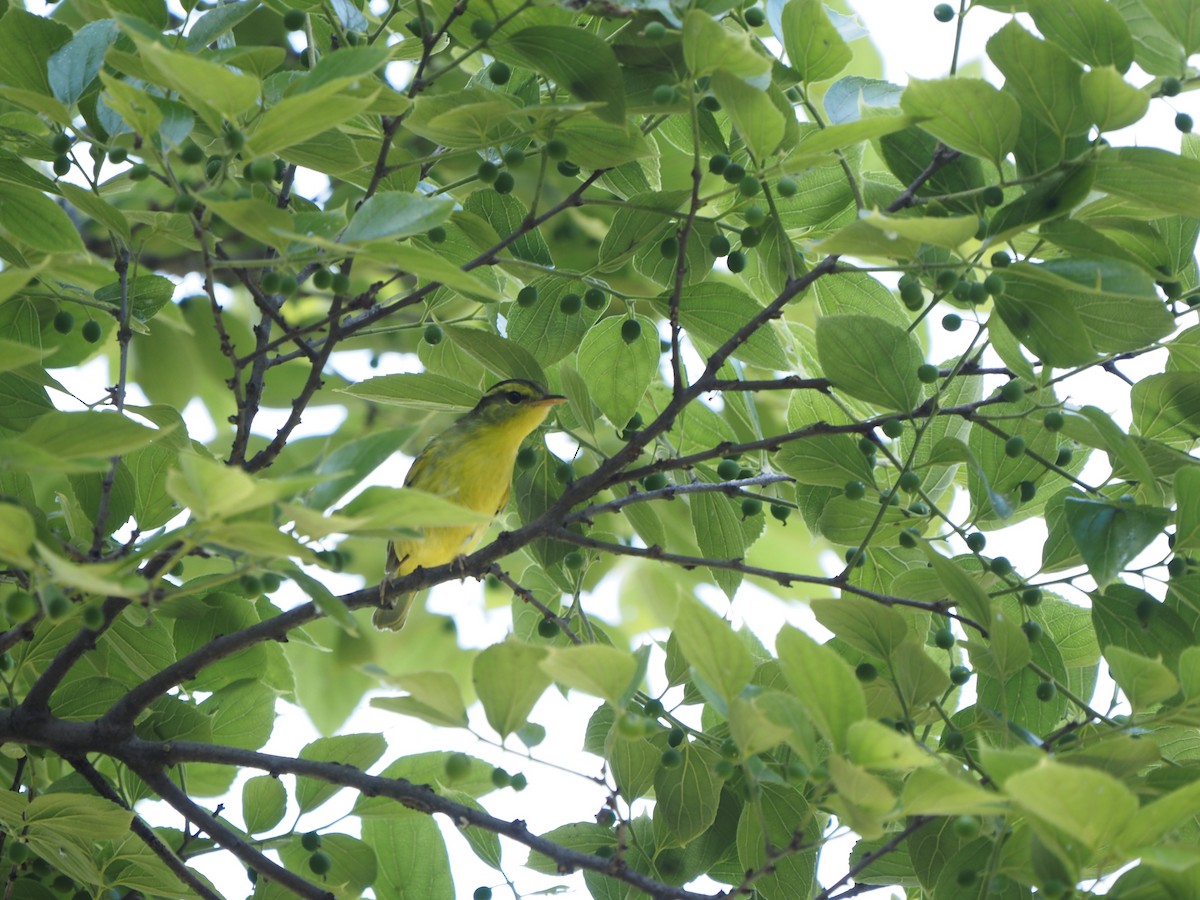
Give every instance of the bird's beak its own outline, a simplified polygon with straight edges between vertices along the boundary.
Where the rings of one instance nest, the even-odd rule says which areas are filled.
[[[536,402],[536,405],[541,406],[554,406],[566,402],[567,398],[561,395],[547,395]]]

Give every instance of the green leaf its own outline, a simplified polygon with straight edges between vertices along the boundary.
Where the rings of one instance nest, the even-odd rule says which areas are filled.
[[[754,883],[755,891],[765,900],[782,900],[811,896],[816,878],[817,850],[813,849],[820,842],[820,829],[813,812],[801,791],[774,784],[763,784],[759,798],[746,803],[739,818],[736,837],[737,871],[742,873],[763,870],[768,861],[768,848],[790,847],[792,841],[799,840],[806,851],[782,854]]]
[[[388,748],[383,735],[370,733],[344,735],[320,738],[308,744],[300,750],[298,758],[318,762],[333,762],[365,771],[381,757]],[[320,806],[343,788],[339,785],[299,776],[296,787],[296,799],[301,812],[308,812]]]
[[[980,79],[956,77],[951,79],[933,80],[911,79],[901,99],[901,107],[907,115],[920,118],[919,127],[953,148],[997,164],[1016,146],[1021,116],[1020,107],[1014,98]]]
[[[711,89],[729,116],[736,130],[755,159],[762,160],[771,154],[778,146],[784,135],[785,125],[783,116],[771,101],[766,92],[723,70],[719,70],[711,76]]]
[[[882,660],[888,659],[894,649],[907,638],[909,631],[907,622],[901,614],[892,609],[862,597],[848,595],[838,598],[819,598],[810,602],[810,607],[818,622],[850,645],[863,652]]]
[[[1005,90],[1014,96],[1022,107],[1047,124],[1061,137],[1078,134],[1086,130],[1089,123],[1084,111],[1080,83],[1083,69],[1056,45],[1036,38],[1015,21],[1011,21],[990,37],[987,43],[987,54],[1005,76]]]
[[[242,814],[249,834],[260,834],[274,828],[282,819],[286,809],[287,791],[279,779],[268,775],[252,777],[242,787]]]
[[[509,246],[508,250],[513,256],[538,265],[549,267],[554,263],[548,247],[540,231],[529,227],[527,221],[529,213],[521,201],[510,195],[502,195],[490,189],[474,191],[463,205],[464,210],[475,214],[494,229],[499,237],[506,238],[514,234],[520,234]]]
[[[482,828],[468,825],[459,829],[459,833],[464,837],[477,857],[492,868],[501,870],[502,852],[498,833]],[[446,788],[442,792],[446,798],[481,812],[487,811],[472,797],[460,791]]]
[[[1104,655],[1113,678],[1129,700],[1135,712],[1142,712],[1177,694],[1180,689],[1180,683],[1169,669],[1158,660],[1146,657],[1116,645],[1104,647]]]
[[[712,74],[719,70],[740,78],[755,78],[768,72],[770,68],[769,58],[755,51],[748,33],[744,31],[728,29],[707,13],[697,9],[691,9],[683,19],[683,53],[688,69],[694,78]]]
[[[472,668],[472,681],[489,723],[504,739],[524,725],[531,710],[552,680],[541,670],[540,664],[547,655],[546,649],[508,640],[485,649],[476,656]]]
[[[30,514],[22,507],[10,502],[0,502],[0,559],[25,568],[32,568],[34,564],[29,552],[33,545],[36,534],[36,526]]]
[[[453,728],[466,727],[468,722],[465,704],[457,680],[447,672],[429,671],[396,676],[389,678],[389,684],[409,692],[407,696],[397,697],[376,697],[371,699],[371,706],[404,715],[410,715],[437,726]]]
[[[874,468],[858,447],[856,438],[851,434],[818,434],[800,440],[789,441],[775,454],[774,463],[779,469],[803,484],[822,485],[842,489],[849,481],[858,480],[867,485],[874,485]],[[851,424],[851,418],[833,399],[817,391],[798,391],[793,394],[788,411],[788,429],[819,428],[819,423],[834,426]]]
[[[640,129],[606,122],[594,117],[577,116],[560,123],[552,134],[567,145],[569,159],[585,170],[611,168],[646,157],[655,155],[655,147],[642,133]]]
[[[517,342],[499,337],[493,331],[462,326],[449,326],[444,329],[445,335],[455,344],[501,379],[522,378],[544,384],[547,380],[544,371],[532,354]]]
[[[721,782],[714,777],[711,760],[694,743],[683,743],[679,748],[682,758],[681,763],[674,767],[658,766],[654,777],[655,799],[653,822],[656,849],[671,847],[685,847],[710,827],[716,818],[721,790]]]
[[[428,900],[454,900],[455,890],[444,840],[439,827],[432,817],[423,812],[409,810],[391,803],[392,814],[386,818],[371,818],[364,821],[362,827],[363,840],[376,851],[379,873],[371,885],[379,896]]]
[[[51,253],[67,253],[83,250],[78,231],[64,210],[57,204],[39,191],[0,180],[0,230],[7,232],[10,236],[35,249]]]
[[[295,93],[282,99],[267,110],[247,139],[245,152],[248,157],[269,157],[284,149],[297,145],[345,122],[367,109],[378,94],[377,90],[364,95],[354,96],[345,91],[350,79],[339,79],[328,82],[313,90]],[[346,48],[353,52],[368,48]],[[328,58],[336,58],[340,54],[331,54]],[[368,204],[382,195],[377,194]]]
[[[1142,4],[1166,31],[1182,44],[1186,54],[1190,55],[1200,50],[1200,4],[1195,0],[1142,0]]]
[[[747,543],[732,500],[719,493],[702,492],[691,494],[688,499],[691,521],[699,549],[706,558],[721,560],[739,560],[744,556]],[[731,600],[742,580],[742,573],[724,568],[714,568],[710,570],[715,581]]]
[[[637,660],[630,651],[602,644],[592,644],[571,647],[551,648],[540,663],[541,669],[555,681],[564,685],[604,699],[615,707],[622,707],[637,686],[636,679],[642,674]]]
[[[1134,46],[1129,27],[1116,7],[1104,0],[1072,0],[1069,7],[1055,0],[1029,0],[1029,11],[1039,31],[1049,40],[1064,48],[1076,59],[1094,68],[1111,67],[1122,73],[1128,69],[1134,59]]]
[[[128,452],[145,446],[165,435],[166,431],[150,429],[118,413],[90,412],[52,412],[39,417],[35,423],[24,432],[23,439],[62,459],[103,458]]]
[[[968,615],[977,622],[981,624],[991,621],[992,617],[990,598],[977,579],[973,577],[958,563],[941,555],[928,542],[921,542],[920,547],[946,592],[955,602],[961,613]]]
[[[892,410],[908,411],[920,402],[922,390],[916,372],[924,360],[924,354],[914,336],[902,328],[868,316],[848,315],[821,316],[816,325],[817,354],[823,372],[837,388],[853,396]]]
[[[425,280],[438,282],[473,299],[492,301],[503,299],[496,287],[484,279],[487,270],[477,269],[471,272],[464,271],[455,261],[409,242],[379,241],[363,245],[359,255],[393,266]]]
[[[625,123],[624,87],[617,58],[608,42],[590,32],[567,26],[541,25],[526,28],[507,36],[504,42],[496,47],[497,52],[507,50],[523,65],[541,73],[580,100],[597,104],[596,113],[600,118],[613,123]]]
[[[1006,799],[995,792],[986,790],[967,780],[955,777],[938,768],[919,768],[911,774],[904,785],[900,806],[906,815],[989,815],[1001,813],[1007,805]]]
[[[1130,561],[1161,533],[1168,520],[1167,511],[1159,509],[1069,496],[1064,502],[1064,511],[1070,533],[1092,576],[1101,588],[1113,581]]]
[[[1195,642],[1192,626],[1170,605],[1159,602],[1149,594],[1129,585],[1117,583],[1108,586],[1102,593],[1094,592],[1090,595],[1092,601],[1091,620],[1099,646],[1106,647],[1116,645],[1149,658],[1160,658],[1169,669],[1176,670],[1182,652]]]
[[[111,20],[101,20],[88,23],[78,30],[70,41],[54,52],[49,59],[47,69],[51,88],[56,99],[68,107],[74,105],[98,74],[106,52],[116,39],[118,34],[116,23]]]
[[[434,198],[399,192],[385,192],[376,194],[365,201],[352,218],[341,239],[344,244],[360,243],[379,239],[404,237],[423,233],[447,220],[454,205],[453,199],[446,197]]]
[[[0,78],[6,85],[48,96],[53,96],[49,75],[48,63],[52,54],[72,39],[72,32],[68,27],[47,17],[30,13],[19,6],[6,6],[6,11],[0,21],[0,58],[4,59],[3,74]]]
[[[835,749],[841,751],[846,747],[849,727],[866,716],[866,703],[862,688],[851,666],[831,648],[818,644],[806,634],[791,626],[785,626],[775,641],[780,665],[786,677],[792,693],[801,703],[819,732],[832,743]]]
[[[1142,436],[1158,440],[1185,443],[1188,447],[1200,434],[1200,372],[1166,372],[1145,376],[1130,390],[1134,425]]]
[[[1126,82],[1115,68],[1108,67],[1090,69],[1081,77],[1081,90],[1084,107],[1089,118],[1101,132],[1117,130],[1139,122],[1148,110],[1149,95]]]
[[[721,618],[697,600],[681,598],[674,624],[673,633],[679,644],[684,657],[698,676],[728,704],[736,697],[749,682],[754,669],[754,661],[745,643],[736,635],[727,621]]]
[[[704,283],[689,287],[685,292],[686,299],[680,305],[680,324],[704,349],[713,350],[725,344],[748,321],[761,312],[763,306],[752,297],[729,285],[714,283]],[[776,369],[788,369],[791,364],[773,324],[769,322],[758,329],[733,353],[733,357],[751,364]],[[658,308],[665,314],[667,305],[660,301]]]
[[[1150,848],[1182,824],[1193,819],[1200,804],[1200,780],[1194,780],[1142,806],[1131,819],[1121,836],[1121,845],[1135,851],[1141,848],[1146,852],[1150,852]],[[1130,855],[1144,855],[1141,851]]]
[[[1011,776],[1004,784],[1004,790],[1016,804],[1041,820],[1063,831],[1074,840],[1095,851],[1108,847],[1127,825],[1138,809],[1137,799],[1124,784],[1111,776],[1094,769],[1069,765],[1046,759],[1038,765]]]
[[[345,388],[340,391],[373,402],[420,410],[449,411],[461,412],[473,408],[481,396],[478,389],[446,377],[429,373],[411,374],[403,373],[374,377]]]
[[[1185,54],[1178,37],[1160,24],[1151,14],[1141,0],[1112,0],[1111,4],[1120,14],[1130,30],[1133,39],[1135,60],[1147,73],[1157,76],[1178,76],[1185,69]]]
[[[579,348],[576,363],[578,370],[586,373],[590,398],[614,426],[623,427],[637,409],[658,368],[659,356],[658,332],[654,320],[639,315],[627,319],[613,317],[602,320],[587,332]],[[641,327],[638,337],[631,343],[623,338],[625,322],[638,322]]]
[[[167,277],[155,275],[142,275],[128,279],[124,290],[125,300],[131,313],[139,320],[146,321],[150,319],[173,298],[176,285]],[[97,289],[93,295],[96,300],[119,309],[122,302],[122,285],[117,281]]]
[[[257,102],[261,88],[259,80],[251,75],[243,74],[194,54],[173,50],[135,34],[130,34],[136,44],[150,79],[179,93],[185,102],[216,132],[220,132],[226,120],[234,120]]]
[[[1139,208],[1145,208],[1171,214],[1190,216],[1200,207],[1200,161],[1152,147],[1122,147],[1105,149],[1098,155],[1094,188],[1134,203]]]
[[[788,0],[783,9],[781,20],[783,42],[791,68],[800,74],[802,81],[809,84],[829,80],[842,71],[852,60],[853,54],[829,17],[821,0]]]
[[[1200,547],[1200,469],[1186,467],[1176,473],[1174,480],[1174,491],[1177,504],[1176,515],[1176,526],[1174,548],[1177,553]]]
[[[864,719],[852,724],[848,730],[846,753],[851,762],[868,769],[887,770],[908,770],[935,764],[935,757],[919,746],[910,736],[902,734],[878,721]]]

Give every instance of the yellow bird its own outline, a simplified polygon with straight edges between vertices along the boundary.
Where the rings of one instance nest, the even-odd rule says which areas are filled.
[[[524,379],[510,379],[491,386],[472,410],[432,439],[414,460],[404,485],[441,495],[475,512],[498,516],[508,502],[516,457],[522,441],[546,419],[551,407],[565,401],[565,397],[548,393],[542,386]],[[388,581],[416,570],[446,564],[472,551],[483,538],[487,524],[427,528],[420,537],[389,542],[384,581],[381,586],[380,607],[372,614],[375,627],[399,631],[403,626],[413,603],[413,593],[388,598],[385,591]]]

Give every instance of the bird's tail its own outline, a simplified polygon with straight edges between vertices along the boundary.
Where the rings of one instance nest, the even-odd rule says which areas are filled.
[[[383,600],[381,587],[381,604],[379,608],[375,609],[372,618],[373,625],[378,629],[398,631],[404,627],[415,597],[415,593],[408,593]]]

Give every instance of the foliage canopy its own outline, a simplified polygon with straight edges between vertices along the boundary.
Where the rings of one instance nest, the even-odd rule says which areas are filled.
[[[898,886],[916,898],[1060,896],[1139,859],[1109,890],[1110,897],[1200,896],[1200,578],[1190,553],[1200,550],[1200,328],[1196,324],[1200,143],[1185,132],[1179,152],[1105,139],[1191,87],[1200,18],[1195,0],[983,0],[937,11],[927,29],[951,62],[944,78],[888,84],[857,21],[816,1],[551,4],[523,0],[166,4],[158,0],[64,0],[46,17],[0,2],[0,679],[0,828],[8,897],[218,897],[190,861],[230,853],[251,872],[253,897],[455,897],[456,884],[437,814],[449,816],[478,857],[524,891],[579,870],[593,897],[849,897],[868,885]],[[461,646],[452,620],[420,609],[399,635],[370,632],[386,540],[460,515],[441,498],[361,484],[398,449],[414,452],[491,381],[532,378],[567,396],[552,428],[521,453],[511,509],[493,539],[463,561],[401,578],[398,593],[474,576],[512,613],[511,638],[478,650]],[[559,826],[544,834],[488,813],[489,793],[525,784],[468,753],[395,753],[379,735],[338,732],[370,689],[378,709],[535,751],[551,724],[529,716],[553,688],[594,698],[595,712],[574,742],[601,760],[608,799],[600,813],[556,797]],[[746,584],[809,608],[833,637],[823,643],[789,624],[768,642],[716,613]],[[961,30],[984,27],[984,8],[1015,13],[986,42],[1001,84],[957,73]],[[264,753],[280,699],[299,704],[326,735],[289,757]],[[350,818],[301,837],[285,813],[315,814],[343,787],[358,793]],[[54,374],[101,357],[115,374],[72,404]],[[830,838],[850,831],[858,838],[847,872],[820,883],[816,860]],[[188,824],[151,828],[136,805],[162,799]],[[587,614],[600,581],[623,602],[612,622]],[[1011,560],[988,551],[987,536],[1008,528],[1026,551]],[[1074,401],[1090,378],[1104,384],[1105,407]],[[240,807],[210,809],[240,775]],[[345,378],[366,357],[392,374]],[[844,553],[845,566],[822,571],[821,549]],[[329,413],[315,435],[297,430],[319,408]],[[752,627],[756,593],[732,605]],[[336,596],[339,571],[366,587]],[[212,437],[188,433],[208,413]]]

